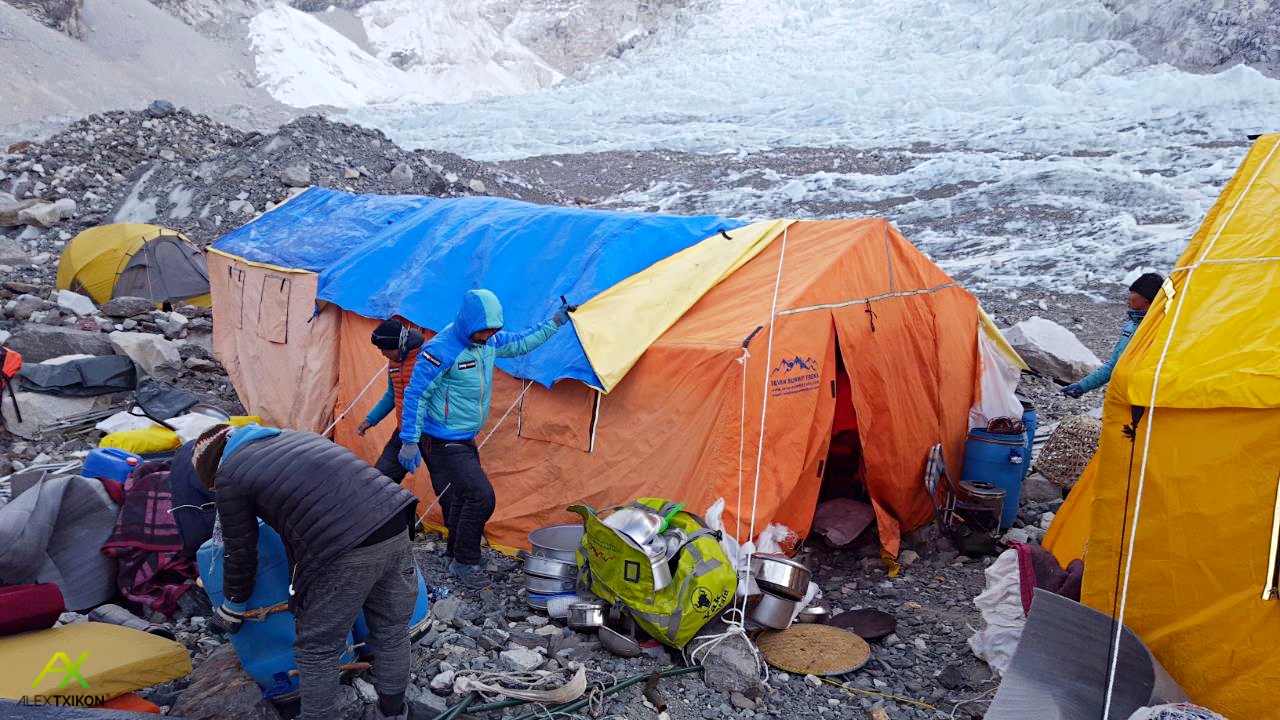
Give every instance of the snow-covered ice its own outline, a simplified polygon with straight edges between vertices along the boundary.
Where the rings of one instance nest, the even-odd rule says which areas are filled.
[[[469,103],[353,108],[344,118],[382,128],[403,145],[449,150],[480,159],[501,160],[548,154],[660,149],[725,154],[727,170],[716,182],[689,186],[656,176],[649,188],[632,189],[607,204],[746,217],[825,215],[804,208],[815,201],[837,199],[853,205],[893,200],[883,213],[949,269],[971,283],[1089,288],[1100,281],[1117,282],[1139,264],[1167,269],[1246,150],[1248,133],[1280,129],[1280,84],[1242,65],[1214,75],[1195,75],[1146,60],[1120,37],[1130,22],[1094,0],[711,0],[642,46],[547,89]],[[800,146],[898,149],[918,156],[902,173],[886,175],[843,174],[811,169],[791,174],[777,170],[734,176],[732,158],[751,151]],[[954,193],[923,193],[942,186],[954,186]]]

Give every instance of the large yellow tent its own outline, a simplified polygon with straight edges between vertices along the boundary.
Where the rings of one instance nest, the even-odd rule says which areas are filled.
[[[1280,599],[1274,590],[1280,470],[1280,134],[1260,137],[1193,238],[1115,370],[1105,401],[1103,434],[1096,465],[1085,559],[1083,603],[1114,616],[1123,613],[1123,622],[1135,631],[1193,700],[1233,719],[1275,717],[1280,684]]]
[[[208,306],[210,302],[208,274],[204,254],[181,233],[158,226],[139,223],[116,223],[93,227],[80,233],[67,244],[60,259],[56,283],[57,289],[67,289],[86,294],[98,304],[104,304],[114,297],[131,296],[151,299],[158,305],[181,301],[191,305]]]

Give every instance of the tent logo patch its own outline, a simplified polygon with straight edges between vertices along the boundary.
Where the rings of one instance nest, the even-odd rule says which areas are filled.
[[[821,379],[821,373],[818,362],[810,356],[803,357],[796,356],[789,358],[783,357],[776,366],[771,370],[769,384],[771,396],[776,397],[814,391],[819,387]]]

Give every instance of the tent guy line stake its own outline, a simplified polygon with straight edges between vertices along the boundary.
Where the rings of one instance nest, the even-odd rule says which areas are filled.
[[[1115,631],[1114,646],[1110,659],[1107,677],[1107,688],[1102,716],[1103,720],[1109,719],[1118,662],[1120,642],[1122,637],[1134,548],[1138,526],[1149,459],[1150,444],[1158,391],[1163,370],[1194,275],[1195,269],[1194,264],[1188,271],[1181,291],[1177,295],[1175,307],[1169,330],[1154,373],[1146,418],[1146,428],[1132,524],[1127,545],[1120,548],[1125,564]],[[1280,143],[1276,143],[1261,163],[1236,201],[1219,225],[1216,232],[1197,260],[1197,265],[1207,258],[1256,182],[1280,147]]]

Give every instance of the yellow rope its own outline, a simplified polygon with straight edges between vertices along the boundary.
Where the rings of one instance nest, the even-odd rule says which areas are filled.
[[[851,693],[888,699],[898,702],[919,707],[931,711],[937,711],[937,708],[924,702],[890,694],[850,687],[838,682],[822,677],[822,682],[841,688]]]

